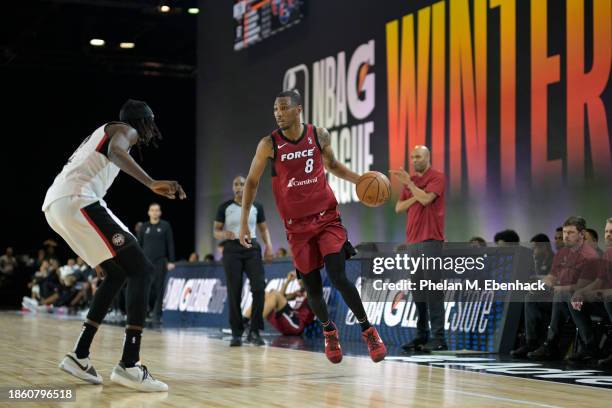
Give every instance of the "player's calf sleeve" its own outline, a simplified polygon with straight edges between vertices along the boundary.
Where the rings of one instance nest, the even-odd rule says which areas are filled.
[[[339,291],[348,307],[349,307],[359,321],[363,322],[367,321],[367,316],[358,292],[354,284],[348,280],[345,271],[345,262],[346,256],[343,250],[342,252],[326,255],[324,258],[327,274],[333,286]]]
[[[320,321],[322,323],[328,322],[329,318],[327,309],[323,295],[323,290],[320,272],[318,270],[310,272],[309,274],[300,274],[302,280],[306,289],[308,302],[309,306],[315,315]]]
[[[127,311],[127,324],[131,326],[143,327],[145,323],[150,283],[155,273],[154,267],[144,254],[141,248],[137,245],[133,245],[117,254],[115,258],[116,262],[126,271],[127,279],[126,305]]]
[[[101,323],[108,311],[113,300],[118,292],[121,288],[126,278],[126,273],[117,263],[113,258],[109,260],[105,261],[100,265],[104,272],[105,276],[93,297],[90,309],[87,315],[87,319],[97,323]]]
[[[329,321],[329,317],[325,301],[322,295],[312,295],[308,294],[307,297],[309,306],[315,315],[319,320],[319,321],[323,323]]]

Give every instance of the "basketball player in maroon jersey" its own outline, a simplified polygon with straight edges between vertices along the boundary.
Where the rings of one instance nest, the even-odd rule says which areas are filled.
[[[337,201],[326,179],[325,168],[336,176],[356,184],[360,176],[337,161],[330,145],[330,136],[327,130],[310,124],[303,124],[300,120],[302,109],[300,95],[294,91],[285,91],[278,95],[274,104],[274,114],[279,128],[260,141],[253,159],[243,192],[241,224],[239,237],[242,245],[250,247],[250,235],[248,225],[249,210],[255,198],[260,179],[269,159],[272,163],[272,175],[273,191],[279,213],[284,223],[289,244],[294,257],[294,264],[306,287],[309,305],[322,324],[324,331],[326,356],[333,363],[339,363],[342,359],[337,327],[329,318],[323,295],[320,270],[324,265],[329,278],[358,320],[372,360],[376,362],[383,360],[386,354],[386,348],[375,327],[370,325],[358,292],[354,285],[347,279],[345,271],[345,260],[356,253],[347,238],[347,233],[340,220]]]

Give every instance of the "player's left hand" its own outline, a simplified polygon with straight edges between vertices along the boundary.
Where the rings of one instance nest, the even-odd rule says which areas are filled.
[[[390,175],[395,176],[401,183],[405,185],[408,185],[412,182],[411,177],[409,173],[407,172],[402,168],[401,168],[397,170],[389,170]]]
[[[247,248],[252,248],[250,229],[249,229],[248,225],[241,225],[239,235],[239,240],[241,245]]]
[[[169,199],[174,199],[178,196],[181,200],[186,198],[186,195],[182,187],[179,183],[175,181],[165,180],[157,180],[150,185],[150,189],[157,194],[161,195]]]

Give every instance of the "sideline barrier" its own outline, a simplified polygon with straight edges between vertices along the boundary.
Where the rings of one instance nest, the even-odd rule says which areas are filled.
[[[445,301],[447,342],[450,350],[469,350],[498,353],[507,353],[513,346],[523,306],[521,302],[508,302],[508,296],[490,291],[471,291],[462,302]],[[163,305],[164,324],[170,326],[178,325],[198,327],[229,327],[226,280],[223,267],[220,263],[212,264],[197,263],[193,264],[178,264],[174,270],[168,272]],[[416,311],[409,292],[388,300],[363,302],[370,320],[376,326],[382,338],[390,345],[399,345],[416,336]],[[488,268],[506,279],[522,276],[529,272],[532,252],[522,247],[508,248],[485,248],[473,250],[488,256]],[[338,292],[332,288],[323,270],[324,293],[328,306],[330,318],[336,322],[342,340],[359,341],[361,332],[359,326]],[[288,272],[294,269],[292,261],[276,261],[265,264],[267,290],[280,288]],[[372,260],[355,258],[346,262],[347,277],[361,289],[362,268]],[[251,300],[248,281],[245,276],[242,301],[242,310],[250,306]],[[288,293],[297,289],[297,282],[292,282],[288,289]],[[453,249],[445,250],[446,255],[453,256]],[[465,251],[455,251],[455,257],[461,252],[465,256]]]

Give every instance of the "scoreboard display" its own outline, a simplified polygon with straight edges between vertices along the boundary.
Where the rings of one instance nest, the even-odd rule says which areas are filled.
[[[239,51],[276,34],[281,31],[291,26],[300,22],[304,14],[304,5],[306,0],[235,0],[233,8],[233,15],[235,22],[235,28],[234,51]]]

